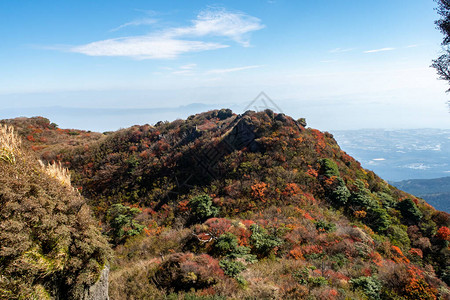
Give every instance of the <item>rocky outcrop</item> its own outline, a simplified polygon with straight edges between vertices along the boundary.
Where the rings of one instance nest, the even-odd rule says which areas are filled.
[[[109,271],[110,271],[108,266],[105,266],[105,267],[102,272],[98,281],[93,285],[85,289],[84,293],[81,299],[79,300],[109,300],[108,291],[108,281]]]
[[[239,120],[228,135],[224,138],[224,142],[231,146],[234,150],[239,150],[246,147],[252,152],[256,152],[260,150],[260,145],[255,141],[256,137],[254,124],[252,122],[250,117],[244,114]]]

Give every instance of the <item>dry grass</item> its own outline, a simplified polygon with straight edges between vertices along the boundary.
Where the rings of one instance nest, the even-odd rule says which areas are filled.
[[[16,161],[16,157],[20,150],[21,140],[14,131],[13,127],[6,125],[0,125],[0,159],[9,163],[14,164]]]
[[[70,173],[68,169],[63,167],[62,166],[60,162],[54,162],[50,164],[46,165],[41,161],[39,161],[45,172],[47,174],[51,177],[56,179],[62,184],[66,186],[71,187],[71,177]]]

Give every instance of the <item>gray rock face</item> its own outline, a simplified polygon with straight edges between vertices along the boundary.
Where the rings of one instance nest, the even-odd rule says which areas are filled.
[[[237,122],[233,129],[225,139],[228,144],[232,145],[233,148],[239,150],[245,147],[247,147],[250,151],[255,152],[260,150],[259,146],[255,140],[256,136],[254,132],[254,126],[252,123],[251,118],[245,115]]]
[[[86,288],[82,297],[80,300],[109,300],[108,291],[108,285],[109,267],[107,266],[106,265],[102,272],[98,281],[93,285],[88,288]]]

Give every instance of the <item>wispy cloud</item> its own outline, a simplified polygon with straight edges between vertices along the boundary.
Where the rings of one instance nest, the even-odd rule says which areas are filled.
[[[150,25],[154,24],[158,22],[157,19],[145,18],[144,19],[140,19],[129,22],[128,22],[110,30],[112,32],[114,32],[127,27],[134,26]]]
[[[188,69],[184,70],[181,70],[173,71],[172,74],[177,75],[193,75],[193,74],[192,70]]]
[[[222,74],[227,73],[240,71],[262,67],[261,65],[250,65],[252,66],[247,66],[231,68],[221,69],[216,69],[210,70],[205,73],[209,74]]]
[[[387,48],[383,48],[371,50],[364,51],[363,53],[376,53],[378,52],[391,51],[396,49],[394,48],[385,47]]]
[[[187,65],[180,66],[180,69],[186,70],[190,70],[196,67],[198,65],[194,63],[191,64],[187,64]]]
[[[226,37],[239,43],[246,47],[249,46],[248,33],[265,28],[260,19],[241,12],[230,12],[223,9],[207,10],[201,12],[197,17],[197,19],[192,21],[193,25],[188,27],[175,28],[169,31],[170,34],[176,36],[193,36],[198,37],[211,36]]]
[[[341,53],[348,52],[354,50],[353,48],[336,48],[329,51],[331,53]]]
[[[229,45],[217,41],[211,42],[206,39],[212,37],[216,37],[232,40],[245,47],[250,46],[249,38],[249,34],[254,31],[264,28],[264,26],[258,18],[248,15],[242,12],[231,12],[224,9],[209,9],[200,12],[190,26],[169,28],[158,32],[153,32],[148,35],[127,37],[98,41],[83,45],[72,47],[69,51],[92,56],[121,56],[130,57],[138,59],[166,59],[175,58],[184,53],[219,49],[229,47]],[[146,22],[151,23],[150,19],[142,19],[144,20],[130,22],[119,26],[116,30],[129,26],[141,25]]]
[[[227,45],[198,41],[190,41],[177,39],[173,39],[169,37],[143,36],[139,36],[135,37],[130,37],[106,40],[75,47],[71,49],[71,51],[91,56],[119,56],[130,57],[138,59],[168,59],[175,58],[184,53],[189,52],[196,52],[224,48],[228,47]]]
[[[406,46],[406,48],[414,48],[420,46],[416,44],[414,44]]]

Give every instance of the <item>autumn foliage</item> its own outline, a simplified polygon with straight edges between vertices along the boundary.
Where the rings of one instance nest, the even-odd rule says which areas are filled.
[[[44,163],[69,169],[72,183],[87,199],[104,231],[114,245],[115,256],[110,279],[112,299],[152,298],[161,299],[321,299],[435,299],[447,297],[449,222],[448,214],[436,211],[423,201],[396,189],[370,171],[363,169],[357,161],[341,150],[330,133],[309,128],[287,116],[268,110],[237,115],[228,110],[216,110],[191,116],[186,119],[132,127],[105,134],[59,129],[43,118],[7,120],[8,125],[15,125],[26,146],[33,147]]]

